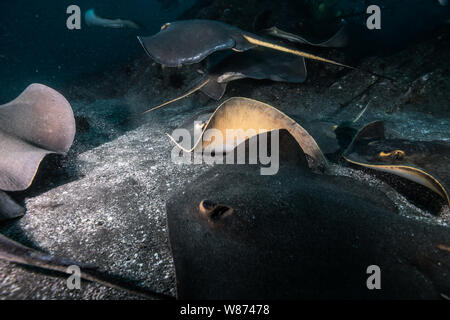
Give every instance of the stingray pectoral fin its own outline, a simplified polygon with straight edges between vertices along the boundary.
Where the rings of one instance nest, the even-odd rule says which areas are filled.
[[[307,131],[292,119],[277,109],[267,104],[251,99],[239,97],[235,97],[229,99],[220,105],[212,115],[204,127],[202,132],[192,148],[188,149],[180,145],[174,138],[169,135],[170,139],[186,152],[191,152],[195,150],[229,150],[235,147],[240,143],[258,134],[269,131],[285,129],[294,137],[304,153],[308,155],[311,160],[310,167],[315,169],[320,168],[327,168],[328,164],[326,159],[316,142]]]
[[[447,191],[440,181],[430,174],[420,169],[411,166],[403,165],[381,165],[369,164],[356,161],[352,160],[348,156],[344,156],[344,159],[349,162],[356,165],[361,166],[372,169],[378,171],[385,172],[399,176],[406,179],[422,185],[428,188],[433,191],[439,195],[450,205],[450,199]]]
[[[361,129],[357,134],[355,137],[355,141],[357,141],[361,139],[384,139],[385,137],[385,131],[384,122],[379,120],[368,124]]]
[[[42,160],[47,154],[51,153],[51,151],[36,147],[17,138],[6,134],[0,131],[0,142],[2,150],[2,153],[0,157],[0,190],[9,191],[19,191],[27,189],[33,181],[39,166]]]
[[[20,217],[24,215],[25,213],[25,209],[13,200],[5,193],[1,191],[0,192],[0,222]]]
[[[154,35],[149,37],[140,37],[138,38],[147,53],[152,59],[161,64],[171,67],[176,67],[180,65],[184,65],[198,63],[214,52],[227,49],[236,48],[239,50],[252,46],[240,36],[241,31],[234,27],[217,21],[205,20],[187,20],[173,22],[165,26],[161,31]]]
[[[0,131],[20,139],[21,140],[47,150],[59,153],[66,153],[70,148],[73,142],[75,134],[75,121],[72,109],[68,101],[59,93],[53,89],[41,84],[31,84],[14,100],[4,105],[0,105]]]
[[[226,91],[227,83],[220,83],[216,81],[214,80],[216,79],[210,79],[210,81],[203,86],[200,90],[202,92],[208,96],[209,97],[215,100],[220,100]]]
[[[0,190],[9,191],[18,191],[26,189],[31,183],[44,156],[50,153],[66,153],[72,145],[75,133],[75,120],[70,105],[64,97],[54,90],[46,86],[38,84],[32,84],[17,98],[11,102],[0,106],[0,144],[1,148],[0,161]]]
[[[348,45],[349,39],[347,31],[345,26],[344,26],[339,29],[337,33],[332,36],[332,37],[325,41],[320,43],[312,43],[310,44],[314,46],[327,47],[338,48],[342,48]]]
[[[364,140],[379,139],[385,139],[385,129],[383,121],[378,120],[368,124],[359,130],[347,148],[344,154],[350,154],[354,148],[357,144],[363,142]],[[358,116],[354,121],[354,122],[358,120],[360,116]],[[362,111],[365,112],[365,111],[367,107]]]
[[[264,146],[267,150],[267,154],[274,154],[274,151],[278,153],[279,163],[282,164],[292,164],[306,168],[309,168],[309,164],[306,155],[293,135],[287,129],[277,129],[251,137],[243,142],[244,147],[246,152],[246,159],[250,157],[251,151],[250,152],[251,147],[256,145],[258,150],[260,150],[261,144],[264,140],[271,141],[275,135],[278,139],[278,150],[272,150],[270,142]],[[241,146],[240,144],[234,149],[239,150],[234,153],[235,159],[235,163],[237,163],[237,155]]]

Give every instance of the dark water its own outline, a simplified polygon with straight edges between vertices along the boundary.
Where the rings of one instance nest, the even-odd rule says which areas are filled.
[[[122,0],[114,1],[102,0],[58,1],[2,0],[0,4],[0,53],[2,57],[0,61],[0,76],[2,83],[0,94],[1,101],[7,101],[21,92],[29,83],[38,82],[60,87],[63,82],[85,73],[94,73],[106,68],[132,61],[142,53],[142,49],[135,37],[140,34],[151,34],[157,32],[162,24],[175,19],[184,9],[189,8],[192,1],[187,1],[174,6],[169,9],[164,9],[161,3],[156,1],[136,0]],[[95,8],[96,14],[102,17],[118,18],[134,20],[144,27],[142,30],[128,29],[116,29],[97,27],[90,27],[86,25],[83,18],[81,30],[67,30],[66,21],[69,16],[66,12],[67,7],[73,4],[79,5],[83,15],[90,8]]]

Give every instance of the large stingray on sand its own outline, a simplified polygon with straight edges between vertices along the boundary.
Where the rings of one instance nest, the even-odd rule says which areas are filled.
[[[385,137],[385,132],[384,123],[379,120],[368,125],[361,129],[346,152],[344,158],[350,163],[379,171],[386,172],[402,177],[425,186],[441,196],[450,205],[449,195],[450,181],[450,143],[443,141],[412,141],[404,139],[389,139]]]
[[[280,153],[281,168],[277,175],[261,176],[257,166],[247,165],[218,165],[175,193],[166,204],[170,241],[176,269],[178,299],[419,299],[437,299],[450,295],[450,254],[449,250],[450,234],[447,227],[425,223],[398,215],[389,200],[377,190],[350,178],[315,174],[309,170],[305,156],[296,139],[283,129],[279,135],[283,149]],[[367,284],[369,276],[367,267],[377,265],[381,271],[381,290],[369,290]]]
[[[261,176],[257,165],[217,165],[171,196],[167,204],[167,221],[177,280],[177,299],[300,299],[437,299],[448,297],[450,293],[450,234],[447,227],[425,223],[398,215],[394,206],[381,192],[348,178],[316,174],[310,171],[306,157],[296,139],[284,129],[279,132],[281,169],[277,175]],[[79,265],[83,278],[147,297],[165,299],[169,297],[132,285],[128,282],[109,276],[90,266],[59,258],[25,247],[0,235],[0,259],[57,271],[66,272],[69,265]],[[374,265],[381,269],[381,290],[369,290],[367,286],[369,276],[367,269]],[[246,152],[251,141],[246,140],[244,144]],[[260,136],[252,136],[260,146]],[[270,138],[272,131],[265,138]]]
[[[75,133],[75,119],[70,105],[60,93],[44,85],[38,84],[32,84],[19,96],[15,100],[0,106],[0,194],[0,221],[2,216],[7,218],[20,215],[24,212],[18,209],[3,191],[19,191],[27,189],[33,180],[40,163],[47,154],[54,153],[66,153],[72,145]]]
[[[296,139],[286,129],[279,131],[281,168],[277,175],[261,176],[257,165],[217,165],[171,196],[167,204],[167,221],[177,280],[177,298],[182,299],[337,299],[438,299],[450,295],[450,278],[448,273],[450,266],[450,234],[447,227],[425,223],[397,215],[395,207],[381,192],[349,178],[315,174],[309,168],[307,158]],[[83,278],[152,298],[170,298],[109,276],[90,266],[42,253],[0,236],[0,259],[67,273],[67,265],[80,265]],[[368,267],[375,265],[381,268],[382,290],[369,290],[367,284],[369,276]],[[254,136],[244,142],[246,153],[253,138],[261,148],[261,136]],[[274,130],[264,137],[269,139]]]

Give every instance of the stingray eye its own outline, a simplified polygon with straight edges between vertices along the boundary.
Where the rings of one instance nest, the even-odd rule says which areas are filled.
[[[171,23],[165,23],[165,24],[161,26],[161,30],[163,30],[170,26]]]
[[[215,206],[216,208],[216,204],[211,201],[207,200],[202,200],[200,204],[200,211],[204,213],[207,213],[214,209]]]
[[[399,160],[403,159],[406,155],[406,153],[402,150],[393,150],[395,151],[387,152],[380,152],[378,155],[379,159],[384,160]]]

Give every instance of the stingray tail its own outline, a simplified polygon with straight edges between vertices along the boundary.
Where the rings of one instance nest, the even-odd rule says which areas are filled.
[[[200,79],[200,83],[196,85],[184,94],[178,97],[171,100],[165,102],[159,105],[140,113],[140,115],[143,115],[151,112],[166,106],[182,99],[194,93],[199,90],[200,90],[208,84],[210,80],[208,76],[205,80],[203,77],[201,81]]]
[[[80,269],[80,275],[83,279],[101,284],[108,287],[124,291],[147,298],[156,299],[173,299],[173,298],[135,285],[127,281],[102,272],[98,270],[94,267],[86,264],[76,262],[63,258],[58,258],[48,254],[32,249],[14,241],[0,234],[0,259],[14,263],[55,271],[63,273],[71,274],[68,270],[69,267],[76,266]]]
[[[360,112],[354,120],[352,120],[352,123],[355,123],[359,121],[359,120],[365,113],[368,109],[371,103],[371,101],[369,101],[366,105],[364,109]]]
[[[197,91],[201,90],[203,88],[210,82],[210,77],[205,77],[207,78],[201,78],[201,80],[189,90],[187,92],[180,96],[171,100],[165,102],[157,106],[151,108],[147,110],[136,115],[135,115],[128,117],[124,120],[114,125],[114,127],[117,127],[123,125],[131,120],[135,119],[141,116],[156,110],[164,107],[177,101],[189,96]]]
[[[382,75],[376,73],[371,71],[354,67],[331,60],[302,51],[296,49],[292,49],[278,44],[258,39],[244,34],[243,37],[250,43],[256,46],[260,46],[287,53],[303,57],[307,59],[314,60],[335,65],[338,66],[367,73],[377,77],[387,79],[394,82],[395,80],[389,77]]]

